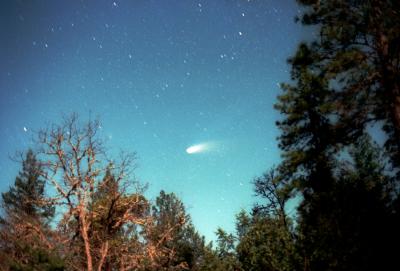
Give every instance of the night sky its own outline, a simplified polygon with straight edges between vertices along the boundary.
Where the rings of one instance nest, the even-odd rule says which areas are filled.
[[[278,83],[290,80],[286,60],[308,33],[293,21],[299,10],[294,0],[216,0],[202,1],[180,0],[92,1],[10,1],[1,2],[0,15],[0,168],[1,172],[0,191],[6,191],[13,181],[21,165],[9,160],[10,155],[33,146],[31,140],[33,133],[51,123],[60,123],[62,114],[77,112],[83,121],[92,116],[99,116],[102,123],[101,133],[112,155],[121,149],[138,152],[138,167],[136,175],[144,183],[149,183],[148,196],[153,199],[161,189],[175,193],[183,200],[197,229],[210,240],[215,238],[214,231],[220,226],[229,231],[234,231],[234,216],[242,208],[249,210],[254,202],[251,180],[280,161],[276,138],[279,133],[274,123],[280,117],[272,107],[280,90]]]

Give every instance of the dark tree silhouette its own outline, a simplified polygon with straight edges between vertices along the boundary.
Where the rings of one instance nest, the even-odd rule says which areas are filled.
[[[3,270],[13,269],[18,270],[50,270],[63,270],[63,264],[60,258],[57,254],[57,248],[56,237],[50,229],[49,224],[54,215],[55,208],[46,202],[45,187],[45,182],[42,176],[43,171],[40,164],[32,150],[28,150],[25,157],[22,162],[22,170],[15,179],[14,185],[10,187],[9,191],[2,193],[2,204],[3,214],[0,220],[0,259]]]

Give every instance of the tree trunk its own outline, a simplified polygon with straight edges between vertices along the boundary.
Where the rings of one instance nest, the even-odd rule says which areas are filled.
[[[393,163],[394,161],[394,166],[399,167],[400,167],[400,96],[399,91],[396,86],[393,86],[392,92],[392,96],[393,102],[390,114],[391,114],[391,119],[393,126],[394,131],[393,132],[393,138],[391,143],[395,145],[395,151],[392,155]]]
[[[101,271],[105,260],[108,253],[108,241],[109,240],[105,241],[106,242],[102,244],[101,251],[101,257],[98,267],[98,271]]]
[[[386,97],[385,101],[387,104],[386,111],[387,109],[387,121],[391,124],[393,131],[388,130],[389,140],[389,149],[393,164],[396,167],[400,167],[400,89],[399,72],[393,65],[394,60],[399,57],[390,53],[388,37],[384,34],[380,33],[377,39],[378,56],[380,64],[381,74],[380,84],[383,92]]]
[[[81,227],[81,234],[84,241],[86,258],[87,258],[87,270],[89,271],[93,271],[93,266],[91,252],[90,247],[90,243],[88,235],[88,227],[87,222],[85,216],[85,214],[82,210],[79,215],[80,219]]]

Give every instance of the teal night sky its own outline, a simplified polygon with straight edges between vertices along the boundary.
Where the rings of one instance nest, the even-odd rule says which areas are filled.
[[[83,121],[91,116],[99,116],[102,122],[101,132],[111,152],[115,153],[121,149],[137,152],[139,168],[136,172],[139,179],[150,184],[147,194],[152,198],[162,189],[175,193],[183,200],[198,230],[210,240],[215,238],[214,233],[219,225],[229,231],[234,230],[234,216],[241,208],[250,209],[254,201],[251,180],[280,160],[276,138],[279,133],[274,123],[280,115],[272,109],[279,90],[278,83],[289,80],[287,58],[294,52],[296,45],[308,34],[294,20],[299,8],[293,0],[197,0],[73,1],[37,1],[11,0],[1,2],[0,15],[0,168],[1,172],[0,191],[6,191],[14,180],[20,166],[9,159],[9,155],[32,146],[31,139],[35,131],[61,119],[62,114],[78,113]],[[206,144],[206,150],[189,154],[185,149],[196,144]]]

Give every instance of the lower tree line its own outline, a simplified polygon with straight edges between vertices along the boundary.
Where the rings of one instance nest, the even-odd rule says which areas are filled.
[[[396,191],[391,174],[386,169],[388,160],[382,152],[380,147],[366,134],[349,147],[349,156],[329,165],[329,174],[324,175],[327,189],[299,192],[301,185],[286,182],[280,167],[273,168],[253,181],[254,191],[258,199],[251,212],[241,211],[236,217],[236,231],[232,234],[218,228],[216,244],[206,243],[204,237],[197,232],[182,202],[172,193],[161,192],[153,203],[144,196],[144,187],[133,181],[129,171],[132,161],[129,155],[123,155],[119,162],[109,160],[103,168],[99,159],[102,155],[100,145],[95,136],[96,121],[82,126],[78,125],[76,117],[72,116],[62,124],[40,134],[40,140],[44,146],[35,153],[30,149],[22,161],[22,168],[8,192],[2,193],[2,211],[0,223],[0,254],[1,270],[198,270],[250,270],[361,270],[384,269],[394,263],[395,252],[392,248],[397,239]],[[298,208],[288,206],[290,202]]]

